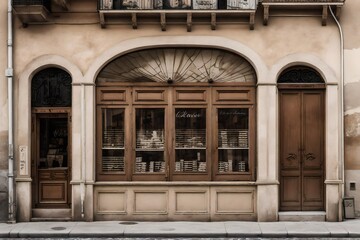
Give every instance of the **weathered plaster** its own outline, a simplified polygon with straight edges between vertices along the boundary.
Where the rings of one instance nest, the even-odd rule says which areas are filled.
[[[341,16],[340,22],[343,28],[345,39],[345,48],[348,49],[360,48],[360,25],[358,24],[360,21],[359,8],[360,10],[360,1],[356,0],[346,0],[345,5],[343,8]]]
[[[354,113],[345,116],[345,127],[346,125],[345,132],[345,169],[350,170],[360,170],[360,113]]]

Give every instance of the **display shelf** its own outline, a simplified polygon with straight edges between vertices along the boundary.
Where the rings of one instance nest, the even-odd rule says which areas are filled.
[[[222,150],[234,150],[238,149],[243,150],[247,150],[250,148],[246,147],[247,148],[241,147],[220,147],[217,149]]]
[[[104,172],[108,172],[117,171],[124,172],[125,162],[125,158],[122,156],[103,156],[102,161],[102,169]]]
[[[175,147],[175,150],[202,150],[206,149],[206,147]]]
[[[103,150],[123,150],[126,148],[122,147],[102,147]]]
[[[137,148],[136,150],[135,148],[135,151],[140,152],[163,152],[164,150],[164,148],[159,148],[149,149],[151,148],[145,149],[141,148]]]
[[[123,129],[115,128],[111,128],[113,129],[108,129],[104,130],[103,135],[103,147],[124,147],[124,131]]]

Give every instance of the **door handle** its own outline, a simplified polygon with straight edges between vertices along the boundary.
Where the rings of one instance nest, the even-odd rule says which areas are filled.
[[[307,161],[312,161],[316,159],[316,156],[312,153],[305,153],[304,151],[304,159]]]

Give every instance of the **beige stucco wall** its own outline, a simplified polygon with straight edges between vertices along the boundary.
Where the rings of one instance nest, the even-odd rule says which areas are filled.
[[[8,140],[8,120],[7,89],[7,79],[4,74],[5,70],[7,67],[7,4],[2,3],[4,4],[0,4],[0,210],[0,222],[7,220],[7,183],[7,156],[8,150],[7,146]]]
[[[259,86],[259,93],[269,97],[268,101],[273,105],[271,109],[265,100],[258,108],[270,111],[270,115],[259,113],[258,131],[265,128],[267,132],[261,132],[258,144],[258,160],[267,163],[260,166],[258,179],[266,184],[272,184],[271,188],[260,187],[258,201],[270,191],[277,191],[277,157],[276,142],[268,141],[277,131],[276,124],[277,120],[276,111],[277,98],[275,85],[277,76],[285,67],[300,63],[305,63],[317,69],[322,73],[326,72],[325,80],[332,83],[327,94],[328,103],[337,104],[337,83],[340,77],[340,43],[337,25],[329,18],[327,27],[321,27],[321,17],[270,17],[269,26],[263,26],[261,16],[262,10],[258,10],[254,31],[250,31],[247,24],[218,25],[215,31],[210,30],[210,25],[194,25],[192,32],[187,32],[185,23],[178,25],[168,25],[166,32],[160,31],[160,24],[148,25],[139,24],[137,30],[133,30],[130,25],[108,25],[104,30],[100,27],[95,0],[88,1],[72,0],[70,10],[89,12],[80,14],[56,14],[56,24],[34,25],[23,28],[19,20],[15,17],[15,76],[16,130],[17,144],[15,150],[21,144],[29,142],[29,119],[22,114],[29,109],[29,103],[25,104],[19,102],[24,92],[29,91],[29,84],[24,82],[19,84],[22,75],[26,81],[39,69],[48,63],[61,66],[71,73],[74,82],[80,83],[84,82],[91,83],[98,69],[110,59],[104,59],[108,56],[114,58],[121,48],[124,52],[142,48],[142,45],[154,47],[169,44],[174,45],[174,39],[182,39],[196,45],[208,44],[231,49],[227,44],[245,46],[246,48],[239,47],[239,54],[243,53],[245,57],[254,56],[260,59],[263,66],[254,66],[262,83],[273,84],[273,86]],[[345,30],[346,47],[345,56],[347,61],[359,59],[360,34],[353,25],[360,20],[356,13],[360,8],[360,3],[356,0],[348,0],[342,12],[341,22]],[[93,110],[93,86],[86,86],[86,111],[88,115],[86,143],[88,148],[87,157],[91,163],[87,165],[87,179],[91,184],[94,174],[93,158],[94,138],[91,133],[94,127],[91,117]],[[328,146],[326,150],[332,164],[327,165],[329,171],[328,180],[338,180],[337,154],[338,140],[327,135]],[[80,151],[73,151],[73,202],[78,210],[80,162],[81,156]],[[350,109],[359,114],[360,104],[355,92],[346,96],[347,121],[354,122],[356,114],[349,114]],[[347,136],[346,147],[347,169],[360,169],[360,164],[356,165],[356,155],[348,152],[360,151],[359,144],[350,144]],[[355,62],[346,66],[346,87],[359,82],[360,71]],[[73,86],[73,107],[79,110],[81,102],[80,96],[81,86]],[[73,149],[80,149],[81,141],[80,127],[73,129]],[[337,118],[336,106],[327,105],[327,111],[332,120]],[[73,124],[80,126],[81,117],[78,111],[73,111]],[[335,131],[338,127],[338,123],[327,118],[328,126]],[[272,211],[268,219],[276,219]],[[85,206],[92,209],[92,200]],[[349,103],[353,101],[359,103],[354,107]],[[30,200],[23,200],[26,207]],[[134,48],[122,46],[123,44],[129,46],[133,44]],[[79,216],[79,212],[75,211],[74,216]],[[181,41],[176,41],[177,45],[182,45]],[[278,203],[275,197],[271,202]],[[258,203],[258,208],[265,206]],[[111,56],[110,49],[115,51]],[[347,134],[351,128],[347,126]],[[328,207],[334,209],[334,204]],[[337,189],[333,195],[337,196]]]
[[[344,81],[345,85],[344,89],[345,107],[345,177],[345,190],[346,196],[355,197],[355,206],[357,215],[360,216],[360,165],[360,99],[358,94],[360,90],[360,71],[359,67],[360,53],[360,25],[355,23],[360,23],[360,17],[358,13],[360,6],[360,2],[355,0],[346,1],[346,13],[342,17],[342,23],[344,32],[345,46],[345,77]],[[356,187],[356,190],[350,190],[350,183],[355,183]]]

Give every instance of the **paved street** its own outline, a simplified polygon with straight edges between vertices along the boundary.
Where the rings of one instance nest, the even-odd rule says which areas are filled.
[[[154,238],[248,238],[254,239],[259,238],[313,238],[317,239],[322,238],[360,238],[360,219],[341,222],[236,222],[122,222],[118,221],[96,222],[41,222],[19,223],[14,224],[0,223],[0,238],[7,238],[86,238],[90,239],[97,238]]]

